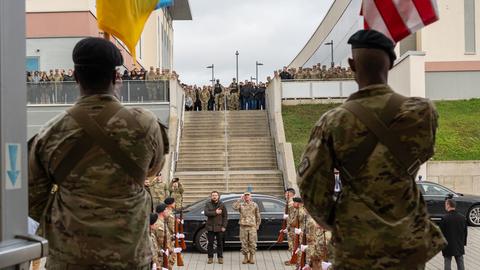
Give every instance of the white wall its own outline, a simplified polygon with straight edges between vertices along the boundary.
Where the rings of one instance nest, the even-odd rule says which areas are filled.
[[[408,52],[396,61],[394,66],[389,74],[388,82],[394,91],[401,94],[406,96],[410,96],[425,97],[425,53],[417,52]]]
[[[52,69],[68,69],[73,68],[72,53],[73,49],[75,45],[82,38],[41,38],[37,39],[26,39],[26,56],[40,56],[39,62],[40,70],[45,71]]]
[[[450,100],[463,99],[480,98],[480,71],[463,71],[459,72],[426,72],[426,96],[433,100]]]
[[[94,11],[95,7],[95,0],[26,0],[26,12],[53,12],[74,11]]]

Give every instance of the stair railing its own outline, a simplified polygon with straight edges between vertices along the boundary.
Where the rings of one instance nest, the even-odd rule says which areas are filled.
[[[228,96],[224,95],[224,133],[225,139],[224,138],[225,149],[225,170],[226,190],[227,194],[229,191],[229,163],[228,156],[229,158],[228,143],[228,130],[227,111],[227,97]]]
[[[182,90],[182,95],[181,108],[177,108],[177,109],[180,113],[178,120],[175,149],[172,153],[172,160],[170,170],[170,180],[173,179],[176,169],[178,161],[180,142],[181,137],[182,137],[184,125],[185,105],[185,95]]]

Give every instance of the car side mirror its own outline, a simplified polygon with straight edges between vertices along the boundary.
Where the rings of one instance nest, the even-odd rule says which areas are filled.
[[[454,194],[450,193],[449,193],[446,198],[447,199],[452,199],[454,196]]]

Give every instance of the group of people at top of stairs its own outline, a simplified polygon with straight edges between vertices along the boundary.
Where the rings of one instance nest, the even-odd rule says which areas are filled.
[[[340,67],[342,66],[331,67],[327,69],[326,65],[322,65],[319,63],[310,68],[311,67],[301,67],[295,68],[293,67],[289,68],[285,66],[282,70],[274,71],[274,76],[279,77],[283,80],[354,80],[354,73],[350,67]]]
[[[266,105],[265,98],[266,84],[260,82],[258,85],[253,82],[247,80],[243,82],[238,83],[234,77],[232,82],[228,87],[224,87],[218,79],[213,86],[203,86],[203,87],[184,85],[185,97],[185,111],[217,111],[230,110],[234,111],[239,110],[264,110]]]

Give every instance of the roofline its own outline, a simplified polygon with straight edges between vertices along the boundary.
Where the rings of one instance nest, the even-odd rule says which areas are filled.
[[[173,20],[193,20],[192,16],[189,0],[174,0],[174,4],[169,8]]]

